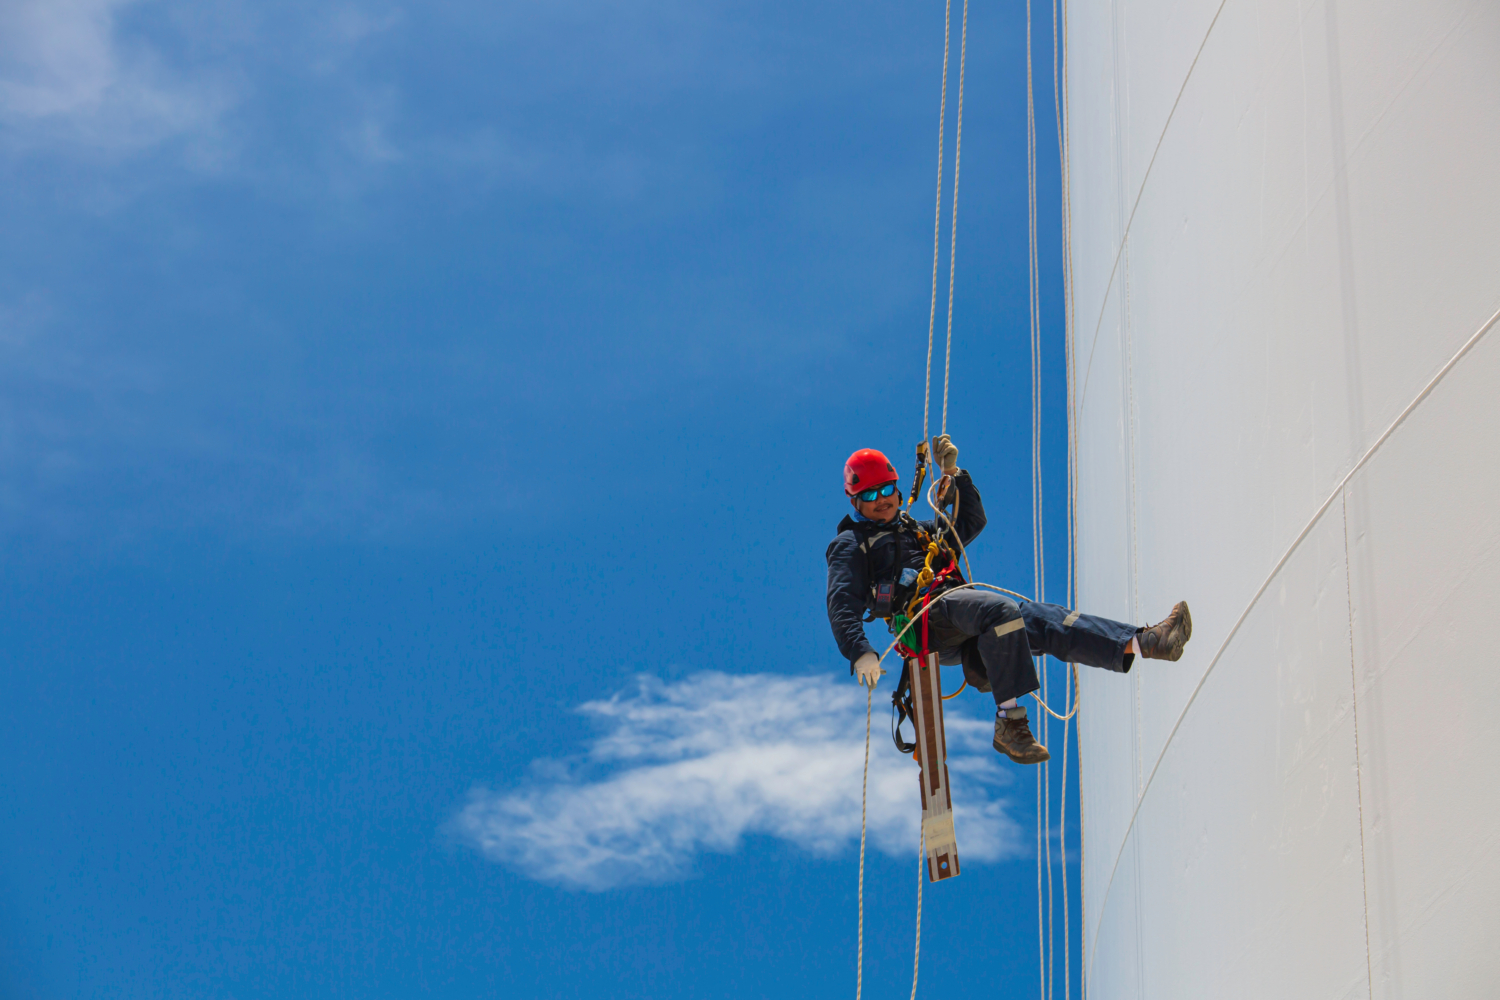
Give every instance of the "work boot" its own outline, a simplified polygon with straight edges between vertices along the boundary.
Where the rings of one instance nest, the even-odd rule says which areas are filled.
[[[1187,602],[1181,600],[1173,608],[1168,617],[1158,624],[1137,632],[1136,640],[1143,657],[1176,661],[1181,657],[1184,646],[1191,636],[1192,624]]]
[[[1030,730],[1025,707],[998,710],[995,723],[994,748],[1019,764],[1037,764],[1051,759],[1048,750],[1036,740]]]

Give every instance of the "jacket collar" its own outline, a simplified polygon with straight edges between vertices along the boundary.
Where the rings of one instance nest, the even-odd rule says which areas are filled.
[[[904,510],[898,512],[897,516],[889,522],[879,522],[864,517],[856,512],[845,515],[838,525],[837,531],[841,533],[846,530],[873,530],[882,529],[893,530],[900,527],[908,526],[911,522],[910,516]]]

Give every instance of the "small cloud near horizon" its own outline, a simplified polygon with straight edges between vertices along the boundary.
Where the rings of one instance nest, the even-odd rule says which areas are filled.
[[[605,729],[576,762],[537,761],[528,780],[509,790],[474,789],[445,830],[458,841],[534,880],[580,890],[601,891],[623,885],[670,881],[690,876],[699,853],[733,853],[747,835],[773,836],[815,856],[830,856],[858,846],[865,726],[862,690],[834,676],[729,675],[709,670],[673,683],[641,677],[633,690],[579,707]],[[949,711],[946,720],[959,847],[965,862],[993,862],[1025,853],[1010,805],[1000,793],[1011,780],[990,746],[989,722]],[[920,818],[915,766],[889,746],[883,711],[877,711],[870,756],[868,828],[872,847],[897,858],[915,854]]]

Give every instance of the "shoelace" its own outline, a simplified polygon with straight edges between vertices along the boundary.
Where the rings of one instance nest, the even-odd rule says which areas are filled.
[[[1005,718],[1007,725],[1003,728],[1010,730],[1008,734],[1016,741],[1024,743],[1035,742],[1035,738],[1029,730],[1029,718],[1011,719]]]

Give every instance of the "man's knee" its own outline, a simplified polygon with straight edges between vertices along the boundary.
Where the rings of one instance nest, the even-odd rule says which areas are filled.
[[[985,602],[979,616],[979,632],[994,632],[997,636],[1004,635],[1024,627],[1023,615],[1019,607],[1013,602],[997,594],[988,595],[992,599]]]
[[[1017,604],[998,595],[987,595],[994,599],[986,602],[979,615],[975,633],[981,644],[993,647],[996,642],[1007,648],[1014,642],[1025,642],[1026,632],[1026,623],[1021,609]]]
[[[1006,635],[1010,632],[1024,627],[1022,614],[1018,606],[1000,595],[982,591],[963,591],[943,597],[934,609],[932,621],[945,640],[956,642],[969,638],[983,638],[996,635],[996,629],[1002,630],[998,635]]]

